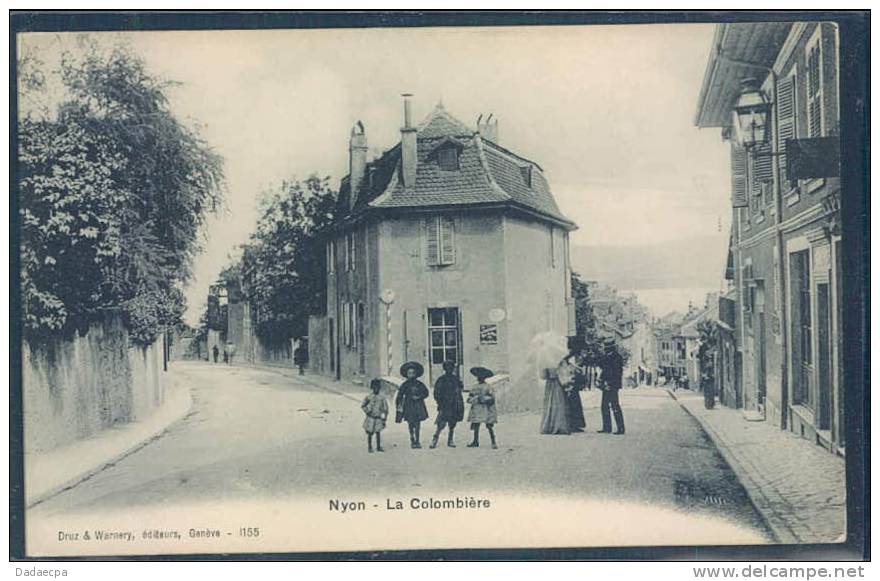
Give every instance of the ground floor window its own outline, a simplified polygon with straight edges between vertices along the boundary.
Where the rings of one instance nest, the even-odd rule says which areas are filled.
[[[791,352],[793,386],[792,389],[793,403],[813,407],[812,391],[810,382],[812,377],[812,340],[813,332],[809,250],[790,253]]]
[[[444,361],[453,361],[460,367],[462,363],[461,326],[460,313],[458,307],[446,307],[442,308],[428,308],[428,323],[430,371],[430,376],[434,378],[442,374],[442,365]]]

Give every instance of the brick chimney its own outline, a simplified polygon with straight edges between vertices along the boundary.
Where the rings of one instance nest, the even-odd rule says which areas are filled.
[[[408,189],[414,188],[416,175],[417,163],[417,139],[416,128],[412,126],[411,113],[411,104],[410,99],[413,95],[406,93],[402,95],[404,100],[404,124],[401,130],[401,153],[402,179],[404,187]]]
[[[481,114],[477,121],[478,131],[483,138],[494,143],[498,144],[498,119],[494,118],[494,114],[489,114],[489,115],[484,122]]]
[[[350,207],[354,208],[361,185],[363,182],[365,174],[367,151],[367,142],[364,127],[361,121],[358,121],[351,131],[349,151],[350,153],[350,166],[349,170],[350,186]]]

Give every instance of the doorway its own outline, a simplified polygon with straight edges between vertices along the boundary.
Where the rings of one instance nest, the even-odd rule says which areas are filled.
[[[817,383],[818,395],[818,407],[817,428],[821,430],[829,430],[831,426],[832,400],[831,347],[831,329],[830,314],[831,306],[829,284],[824,282],[816,285],[817,329],[818,356],[817,360],[818,366],[818,379]]]
[[[766,375],[766,330],[765,307],[765,294],[763,281],[758,281],[752,289],[754,294],[752,298],[754,307],[752,314],[753,319],[755,371],[757,394],[757,407],[759,412],[766,417],[766,394],[767,390]]]
[[[429,379],[431,383],[438,377],[443,374],[442,363],[448,360],[455,362],[459,376],[461,376],[462,355],[461,344],[461,326],[460,313],[458,307],[446,307],[442,308],[428,308]]]
[[[359,374],[365,374],[365,308],[364,303],[357,303],[356,326],[356,331],[359,360]]]

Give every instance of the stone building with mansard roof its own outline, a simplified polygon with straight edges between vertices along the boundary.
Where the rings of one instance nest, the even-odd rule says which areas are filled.
[[[327,244],[327,315],[310,321],[310,357],[313,368],[340,379],[356,380],[397,373],[400,364],[411,359],[424,364],[426,384],[438,378],[443,360],[455,360],[466,385],[471,379],[466,370],[482,365],[512,378],[511,387],[498,403],[509,409],[537,408],[544,392],[535,386],[525,360],[529,341],[539,331],[554,330],[564,335],[574,334],[573,306],[570,289],[569,234],[577,226],[560,212],[541,166],[499,145],[497,120],[479,118],[476,130],[464,125],[439,104],[419,126],[412,125],[407,98],[400,142],[374,160],[367,161],[367,132],[360,122],[351,130],[349,172],[340,184],[335,228]]]

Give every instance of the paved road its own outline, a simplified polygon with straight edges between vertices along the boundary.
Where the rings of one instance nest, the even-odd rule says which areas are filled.
[[[629,433],[622,437],[594,433],[599,416],[597,393],[583,393],[589,431],[573,436],[539,436],[539,414],[503,414],[497,428],[500,450],[465,448],[469,432],[460,430],[456,448],[409,450],[405,427],[391,423],[384,434],[385,454],[368,454],[361,426],[360,395],[334,393],[275,370],[177,362],[172,370],[188,380],[194,400],[193,412],[159,439],[79,485],[32,508],[27,515],[32,521],[100,511],[148,510],[161,505],[211,502],[220,509],[224,503],[302,496],[367,498],[446,492],[469,495],[488,494],[624,503],[667,509],[705,521],[728,522],[756,542],[766,542],[770,535],[734,475],[696,423],[663,390],[647,388],[627,389],[621,395]],[[430,421],[423,426],[423,443],[430,441]],[[632,527],[654,526],[650,523],[629,522]]]

